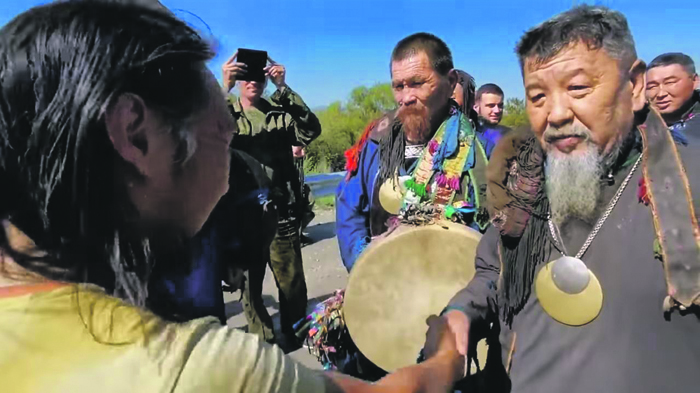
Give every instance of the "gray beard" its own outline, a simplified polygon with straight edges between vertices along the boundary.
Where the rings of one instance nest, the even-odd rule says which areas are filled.
[[[556,156],[550,153],[547,157],[545,167],[545,186],[550,205],[552,221],[559,226],[572,218],[577,218],[589,222],[593,221],[601,191],[600,181],[603,170],[602,158],[595,145],[589,142],[585,153],[574,155],[563,155]]]
[[[618,141],[609,153],[602,155],[593,143],[587,142],[587,150],[584,154],[557,156],[551,154],[547,155],[545,166],[545,189],[549,200],[552,220],[556,225],[561,226],[573,217],[591,224],[595,218],[602,189],[601,178],[613,165],[620,155],[625,144],[623,141]]]

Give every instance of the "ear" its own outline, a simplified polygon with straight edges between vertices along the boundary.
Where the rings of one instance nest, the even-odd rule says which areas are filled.
[[[21,230],[7,220],[1,220],[3,231],[8,245],[12,251],[25,254],[36,253],[38,249],[34,241],[30,238]]]
[[[453,92],[459,79],[459,77],[455,69],[453,69],[448,72],[448,75],[447,75],[451,90],[449,91]]]
[[[700,76],[696,73],[693,79],[693,82],[694,90],[698,90],[700,87]]]
[[[645,107],[646,103],[645,89],[646,85],[646,65],[642,60],[638,59],[634,63],[631,68],[629,73],[630,81],[632,85],[632,109],[636,112],[641,110]]]
[[[126,161],[134,165],[140,173],[144,174],[147,172],[146,167],[146,156],[148,152],[148,142],[146,124],[149,123],[147,117],[152,117],[153,113],[149,110],[141,98],[133,94],[125,93],[118,97],[116,101],[108,108],[105,114],[105,122],[108,135],[117,153]]]

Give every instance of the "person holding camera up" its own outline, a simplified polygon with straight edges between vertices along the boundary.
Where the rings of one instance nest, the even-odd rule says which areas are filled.
[[[306,316],[307,294],[300,243],[300,222],[303,206],[303,199],[300,191],[299,178],[290,146],[306,146],[321,134],[321,124],[299,95],[286,85],[286,68],[267,57],[266,66],[261,70],[255,69],[248,64],[238,61],[238,51],[222,66],[224,90],[228,92],[238,83],[241,97],[229,99],[229,108],[238,126],[238,132],[233,139],[232,147],[249,154],[261,163],[272,181],[271,190],[272,198],[278,208],[279,217],[277,232],[271,246],[268,260],[280,292],[279,297],[282,332],[286,341],[298,346],[299,342],[294,335],[293,324]],[[262,285],[266,267],[264,263],[252,264],[243,293],[244,308],[250,332],[258,335],[268,342],[275,342],[272,320],[263,304],[262,295]],[[269,100],[262,97],[269,80],[277,87]],[[263,73],[265,78],[254,77]]]

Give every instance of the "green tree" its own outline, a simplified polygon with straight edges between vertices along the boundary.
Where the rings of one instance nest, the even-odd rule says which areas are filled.
[[[363,86],[355,88],[350,95],[350,99],[347,106],[349,112],[367,117],[371,117],[394,109],[396,107],[390,83],[384,83],[382,84],[377,84],[369,88]]]
[[[504,114],[500,124],[512,128],[516,128],[529,125],[529,119],[526,110],[526,105],[524,99],[514,98],[508,98],[504,106]]]

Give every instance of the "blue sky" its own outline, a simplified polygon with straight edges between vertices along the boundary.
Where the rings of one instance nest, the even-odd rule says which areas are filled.
[[[287,82],[313,107],[324,106],[334,101],[346,100],[353,87],[389,81],[389,55],[396,42],[407,35],[420,31],[432,32],[444,40],[452,50],[456,66],[470,72],[480,84],[491,82],[499,84],[508,96],[520,97],[524,95],[517,61],[513,52],[514,44],[525,30],[580,1],[564,0],[353,0],[347,1],[325,0],[161,0],[168,8],[188,11],[204,21],[219,44],[219,53],[210,66],[219,78],[221,64],[239,47],[267,50],[272,58],[287,67]],[[639,56],[647,62],[662,52],[677,51],[688,53],[700,66],[700,47],[697,40],[700,17],[700,0],[600,0],[591,3],[605,5],[623,12],[628,18],[637,46]],[[5,24],[15,15],[32,6],[49,2],[45,0],[0,0],[0,26]],[[181,11],[175,12],[196,25],[203,26],[201,22]]]

